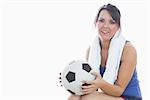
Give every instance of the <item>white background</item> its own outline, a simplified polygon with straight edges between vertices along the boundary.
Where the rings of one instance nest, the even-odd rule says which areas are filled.
[[[147,100],[150,87],[149,75],[150,65],[148,61],[148,53],[149,39],[148,20],[148,10],[149,12],[148,4],[148,0],[116,0],[112,1],[106,0],[44,0],[1,0],[0,3],[0,100],[66,100],[69,94],[64,88],[60,87],[59,79],[59,74],[63,69],[68,62],[75,59],[84,59],[86,50],[95,35],[94,20],[99,7],[110,2],[115,5],[120,9],[122,15],[121,20],[122,32],[127,39],[133,43],[137,50],[138,55],[138,59],[137,68],[141,88],[142,92],[143,100]]]

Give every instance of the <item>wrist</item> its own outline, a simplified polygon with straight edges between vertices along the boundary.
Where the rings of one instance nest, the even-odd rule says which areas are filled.
[[[99,88],[102,88],[105,84],[105,79],[104,81],[102,77],[99,81]]]

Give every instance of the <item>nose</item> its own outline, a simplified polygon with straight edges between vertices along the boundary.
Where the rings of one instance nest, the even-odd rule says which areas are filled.
[[[108,28],[109,27],[109,23],[105,22],[104,25],[105,28]]]

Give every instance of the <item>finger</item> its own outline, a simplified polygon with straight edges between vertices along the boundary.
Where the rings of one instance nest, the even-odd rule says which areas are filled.
[[[82,90],[83,89],[95,88],[95,85],[91,85],[87,86],[81,86]]]
[[[81,92],[86,92],[90,89],[81,89]]]
[[[85,89],[81,90],[82,94],[87,94],[91,93],[95,91],[96,90],[92,88],[90,89]]]
[[[93,89],[89,88],[87,89],[81,89],[81,92],[85,92],[84,93],[92,90]]]
[[[84,85],[88,85],[93,84],[93,83],[92,79],[90,82],[90,80],[88,81],[82,81]]]

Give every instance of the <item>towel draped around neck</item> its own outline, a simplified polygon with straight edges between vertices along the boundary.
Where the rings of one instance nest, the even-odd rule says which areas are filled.
[[[107,60],[105,74],[104,72],[103,78],[105,81],[111,84],[115,84],[114,83],[117,78],[120,62],[123,49],[126,41],[125,39],[122,35],[120,29],[118,29],[118,30],[115,34],[111,40],[109,47],[108,53],[108,57]],[[89,57],[88,61],[94,70],[99,73],[100,68],[99,70],[99,68],[101,63],[101,49],[100,40],[98,36],[96,36],[90,47]]]

